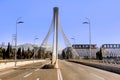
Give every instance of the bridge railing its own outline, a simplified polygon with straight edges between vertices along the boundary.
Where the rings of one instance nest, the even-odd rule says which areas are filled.
[[[120,64],[120,61],[118,60],[99,60],[99,63],[103,63],[110,64]]]
[[[120,60],[111,60],[113,59],[109,60],[105,59],[107,60],[91,60],[93,59],[89,60],[83,59],[80,60],[76,59],[71,59],[74,61],[87,62],[91,63],[95,63],[99,64],[100,62],[100,64],[111,65],[120,65]]]

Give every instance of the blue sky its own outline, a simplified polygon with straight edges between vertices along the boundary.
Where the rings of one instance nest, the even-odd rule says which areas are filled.
[[[71,37],[74,37],[76,39],[76,43],[81,44],[85,44],[89,43],[89,31],[88,33],[89,26],[81,23],[88,20],[84,18],[86,17],[90,19],[91,26],[92,40],[93,45],[94,44],[97,44],[99,47],[101,44],[114,43],[119,44],[120,42],[120,8],[120,0],[0,0],[0,44],[4,41],[6,45],[8,42],[12,42],[12,35],[15,34],[15,28],[16,20],[18,17],[22,17],[20,20],[24,21],[24,24],[19,24],[18,27],[18,44],[27,43],[33,43],[36,36],[40,39],[36,41],[36,44],[41,43],[45,36],[48,30],[49,29],[53,14],[53,7],[57,6],[58,8],[59,6],[59,15],[62,26],[68,38],[71,43],[74,43],[72,39],[71,41]],[[60,36],[59,43],[63,45],[63,41],[61,37]]]

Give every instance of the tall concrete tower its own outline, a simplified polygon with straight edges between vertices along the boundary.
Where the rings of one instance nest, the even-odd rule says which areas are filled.
[[[52,63],[56,69],[57,67],[58,69],[58,9],[59,11],[58,7],[54,7],[53,10],[53,22],[54,32],[53,45],[53,52],[52,59]]]

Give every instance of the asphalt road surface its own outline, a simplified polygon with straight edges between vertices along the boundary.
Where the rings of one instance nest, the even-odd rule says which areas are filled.
[[[120,80],[120,75],[118,74],[117,74],[110,72],[98,69],[91,67],[85,66],[80,64],[69,62],[63,60],[59,60],[59,69],[41,69],[41,65],[42,66],[47,63],[49,63],[49,61],[42,62],[31,64],[25,66],[19,67],[16,69],[11,69],[0,71],[0,80]]]
[[[59,62],[59,66],[60,66],[63,79],[64,80],[120,80],[120,75],[118,74],[117,74],[110,72],[98,69],[91,67],[85,66],[80,64],[68,62],[63,60],[62,60],[60,61]]]
[[[25,66],[19,67],[15,69],[11,69],[0,71],[0,80],[57,80],[57,72],[56,71],[58,70],[54,69],[41,69],[41,67],[45,64],[50,62],[48,61],[44,61],[46,62],[42,62],[30,64]]]

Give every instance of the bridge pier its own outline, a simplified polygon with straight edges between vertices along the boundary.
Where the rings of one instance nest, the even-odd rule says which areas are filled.
[[[56,69],[57,67],[58,69],[58,7],[54,7],[53,12],[53,22],[54,32],[53,45],[53,52],[52,59],[52,63]]]

